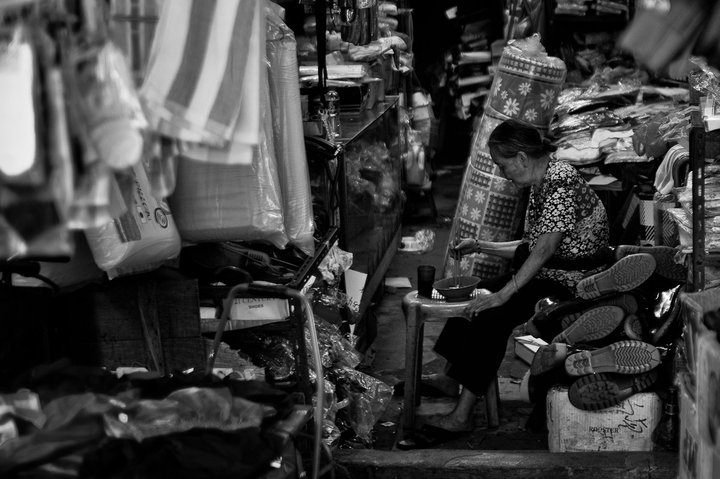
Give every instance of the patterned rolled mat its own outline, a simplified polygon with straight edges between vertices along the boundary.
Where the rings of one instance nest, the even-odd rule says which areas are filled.
[[[452,239],[469,237],[492,241],[509,241],[514,239],[524,217],[525,197],[512,183],[499,176],[487,173],[468,164],[464,177],[450,238]],[[460,264],[460,271],[463,276],[471,275],[486,279],[499,275],[507,270],[508,260],[482,254],[475,254],[463,257]],[[448,248],[443,277],[453,276],[454,260],[450,257]]]
[[[566,70],[563,63],[553,58],[538,59],[521,56],[515,48],[506,47],[499,62],[496,77],[488,101],[488,106],[508,117],[524,121],[542,130],[546,130],[551,123],[558,97],[564,81]]]
[[[525,57],[516,47],[506,47],[503,51],[483,115],[473,135],[469,161],[464,175],[449,241],[445,256],[444,277],[452,276],[455,262],[449,253],[450,246],[457,240],[468,237],[492,241],[508,241],[516,239],[522,225],[527,195],[501,176],[489,153],[487,142],[492,131],[504,120],[513,118],[545,131],[549,128],[566,72],[564,65],[559,59],[551,57]],[[475,254],[462,258],[460,268],[462,275],[474,275],[486,280],[507,271],[510,261],[483,254]]]

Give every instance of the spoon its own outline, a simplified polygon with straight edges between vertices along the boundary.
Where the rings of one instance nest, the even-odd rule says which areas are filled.
[[[459,266],[460,268],[460,262],[459,258],[456,257],[454,260],[454,270],[455,286],[459,288],[459,275],[460,271]]]

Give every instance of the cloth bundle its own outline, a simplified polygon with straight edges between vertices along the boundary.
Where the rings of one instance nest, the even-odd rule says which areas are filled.
[[[525,195],[510,182],[501,176],[496,166],[492,161],[487,144],[488,138],[497,125],[509,118],[520,120],[546,132],[549,127],[566,72],[565,64],[560,60],[546,55],[538,36],[534,35],[526,39],[511,42],[503,51],[483,116],[473,135],[470,156],[462,183],[448,248],[445,256],[444,277],[454,275],[454,261],[448,251],[454,241],[467,237],[493,241],[507,241],[515,239],[524,217]],[[471,275],[486,279],[505,272],[509,264],[507,260],[482,254],[462,258],[459,270],[464,275]]]
[[[266,241],[281,249],[291,243],[309,256],[314,253],[314,227],[309,175],[305,151],[298,81],[297,48],[294,34],[282,21],[282,9],[264,0],[209,2],[182,0],[163,4],[147,75],[140,91],[151,110],[150,120],[156,130],[184,142],[175,191],[170,200],[183,241]]]
[[[260,100],[257,94],[260,78],[260,50],[263,46],[262,5],[260,1],[238,1],[177,0],[163,3],[147,70],[140,93],[148,109],[149,119],[154,130],[179,140],[203,143],[224,148],[230,141],[246,143],[248,148],[241,163],[249,163],[252,157],[251,146],[258,146],[260,134]]]

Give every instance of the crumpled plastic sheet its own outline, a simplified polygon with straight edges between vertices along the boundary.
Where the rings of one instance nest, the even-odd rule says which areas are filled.
[[[713,96],[718,101],[720,101],[720,71],[710,66],[704,58],[693,56],[688,60],[699,67],[699,70],[695,70],[690,73],[688,77],[688,82],[692,88],[699,91],[702,96]]]
[[[326,378],[324,385],[325,392],[322,424],[323,436],[323,442],[330,447],[337,443],[341,436],[341,432],[335,421],[336,419],[336,414],[339,408],[336,393],[336,387],[331,381]],[[313,401],[315,401],[316,397],[313,397]]]
[[[227,388],[206,388],[192,387],[174,391],[161,400],[145,399],[134,399],[125,403],[117,399],[109,401],[114,407],[104,414],[106,432],[113,437],[141,440],[150,437],[189,430],[196,427],[211,428],[230,431],[250,427],[260,427],[263,419],[276,413],[274,408],[239,397],[233,397]]]
[[[336,245],[334,245],[323,259],[318,268],[320,273],[325,281],[331,285],[336,284],[344,272],[348,270],[352,266],[353,258],[353,254],[341,249]]]
[[[296,375],[295,349],[292,340],[288,337],[277,335],[264,335],[247,331],[249,332],[243,334],[240,349],[241,351],[251,357],[253,363],[258,366],[265,368],[266,376],[280,382],[288,380]]]
[[[427,252],[432,250],[434,246],[436,235],[434,231],[430,229],[421,229],[415,233],[414,237],[421,252]]]
[[[361,356],[359,352],[355,350],[354,345],[344,337],[337,326],[315,315],[315,322],[318,341],[318,346],[320,350],[321,362],[324,368],[341,367],[355,368],[361,361]],[[309,352],[311,346],[309,332],[305,327],[305,334],[306,342]]]
[[[331,309],[341,310],[346,308],[349,314],[348,321],[354,325],[359,311],[359,306],[358,302],[354,300],[346,293],[339,290],[338,283],[324,288],[319,288],[312,290],[311,304],[316,305],[322,305]]]
[[[376,378],[357,370],[345,367],[333,369],[329,376],[335,381],[338,392],[338,398],[342,401],[348,399],[348,406],[338,411],[338,417],[341,411],[345,414],[348,422],[359,439],[369,445],[372,441],[372,429],[392,398],[393,388]]]

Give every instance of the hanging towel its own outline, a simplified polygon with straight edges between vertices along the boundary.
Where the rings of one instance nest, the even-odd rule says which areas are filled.
[[[202,143],[187,143],[182,153],[186,158],[220,164],[236,164],[249,165],[253,162],[255,146],[253,139],[248,136],[248,125],[254,124],[254,115],[260,115],[259,111],[254,110],[254,101],[260,98],[260,81],[267,82],[265,75],[260,75],[260,69],[265,67],[266,43],[263,36],[262,9],[258,8],[252,25],[253,31],[250,37],[251,45],[247,56],[242,95],[240,99],[240,116],[236,122],[234,134],[230,141],[224,147],[218,147]],[[298,90],[296,81],[294,89]]]
[[[224,148],[231,139],[258,146],[260,134],[260,99],[257,94],[260,74],[259,69],[249,68],[250,49],[258,49],[265,32],[257,28],[257,22],[262,20],[259,0],[175,0],[163,3],[146,74],[141,90],[141,95],[149,111],[151,125],[158,132],[184,141],[201,142]],[[236,131],[237,122],[241,131]]]

